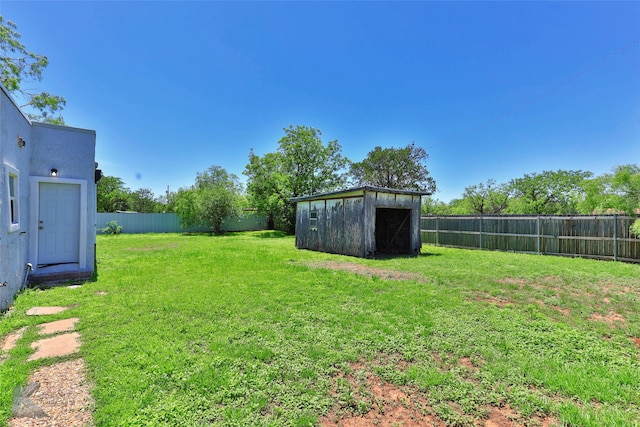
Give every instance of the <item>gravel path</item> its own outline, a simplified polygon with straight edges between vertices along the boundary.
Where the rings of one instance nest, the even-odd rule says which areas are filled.
[[[18,418],[9,418],[9,427],[56,426],[64,427],[87,426],[93,426],[92,411],[94,403],[89,391],[89,387],[85,375],[85,365],[83,359],[76,359],[41,368],[34,372],[29,378],[29,384],[39,383],[39,388],[29,396],[31,402],[41,408],[48,416],[35,418],[24,417]]]

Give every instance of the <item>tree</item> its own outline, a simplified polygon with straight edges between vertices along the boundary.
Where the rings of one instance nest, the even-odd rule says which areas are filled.
[[[197,174],[196,181],[192,187],[185,189],[180,189],[175,196],[175,211],[179,215],[182,227],[202,226],[209,227],[217,234],[222,234],[222,221],[239,215],[242,205],[242,186],[236,175],[230,174],[223,168],[219,166],[212,166],[207,171]]]
[[[451,209],[450,205],[438,199],[434,199],[431,195],[426,197],[423,197],[421,207],[421,214],[426,215],[447,215],[451,214]]]
[[[376,146],[363,161],[351,164],[350,171],[353,180],[356,185],[369,185],[386,188],[425,191],[431,193],[435,192],[436,186],[434,179],[430,176],[426,166],[428,155],[424,149],[412,143],[403,148],[383,148]]]
[[[48,58],[44,55],[37,54],[29,51],[19,40],[21,36],[18,32],[16,24],[0,16],[0,80],[7,90],[22,104],[21,108],[27,107],[34,111],[38,111],[38,114],[26,113],[31,120],[57,124],[64,124],[64,120],[60,113],[67,101],[62,97],[45,92],[38,92],[25,88],[25,83],[42,81],[42,72],[48,65]]]
[[[329,141],[326,145],[322,142],[320,130],[310,127],[298,125],[283,129],[285,134],[278,142],[277,152],[268,153],[262,157],[257,156],[251,149],[248,162],[243,173],[248,177],[247,190],[258,212],[267,215],[270,223],[280,230],[290,232],[294,230],[295,212],[289,198],[339,189],[345,185],[346,177],[341,171],[348,165],[348,160],[341,155],[341,147],[337,140]]]
[[[267,217],[268,228],[273,229],[288,230],[290,225],[289,219],[293,210],[288,200],[291,196],[291,191],[289,187],[289,176],[285,171],[281,153],[275,152],[266,154],[262,157],[257,156],[251,149],[249,156],[249,162],[243,173],[249,177],[247,184],[247,191],[250,196],[250,203],[259,212]]]
[[[337,140],[329,141],[325,146],[322,141],[320,130],[310,127],[298,125],[283,129],[286,133],[278,142],[279,146],[278,151],[282,157],[283,167],[290,177],[290,188],[292,197],[316,194],[320,192],[329,191],[339,188],[345,184],[347,177],[339,172],[348,165],[348,160],[341,155],[341,147]]]
[[[540,173],[527,174],[523,177],[512,180],[509,184],[514,193],[514,198],[510,204],[509,213],[528,214],[572,214],[577,213],[578,204],[584,196],[583,185],[584,181],[592,176],[592,172],[557,170],[559,171],[544,171]]]
[[[151,189],[145,188],[141,188],[129,193],[129,209],[136,212],[143,213],[152,213],[159,212],[162,210],[160,201],[159,203]]]
[[[640,208],[640,166],[633,164],[627,165],[620,165],[613,168],[612,172],[587,180],[583,184],[583,188],[585,195],[583,200],[579,205],[580,212],[586,214],[596,214],[613,212],[620,213],[625,212],[629,214],[637,213]]]
[[[509,186],[505,184],[496,185],[495,180],[489,179],[485,184],[481,183],[474,185],[465,188],[463,198],[467,199],[472,210],[471,213],[484,214],[500,214],[506,209],[510,194]]]
[[[97,195],[97,212],[112,212],[129,210],[129,189],[125,187],[121,178],[110,176],[103,176],[98,182],[96,187]]]

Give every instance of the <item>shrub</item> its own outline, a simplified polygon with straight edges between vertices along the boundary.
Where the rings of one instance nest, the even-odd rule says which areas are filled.
[[[122,226],[118,224],[119,223],[115,220],[108,222],[105,227],[101,229],[102,232],[106,234],[110,234],[115,235],[120,234],[122,230]]]
[[[638,238],[640,238],[640,219],[636,219],[632,225],[630,227],[630,233],[634,235]]]

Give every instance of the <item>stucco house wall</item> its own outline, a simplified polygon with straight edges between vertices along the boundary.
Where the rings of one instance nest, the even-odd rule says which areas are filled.
[[[4,310],[20,287],[28,257],[29,243],[27,230],[30,219],[30,213],[27,207],[29,188],[29,173],[30,159],[33,146],[29,143],[31,139],[31,124],[2,88],[0,92],[0,242],[0,310]],[[14,201],[18,222],[12,224],[11,211],[11,201],[9,195],[9,175],[17,176],[17,185],[14,189],[17,193],[17,200]],[[25,142],[24,146],[19,145],[19,137]]]
[[[81,279],[89,278],[93,274],[95,254],[95,223],[96,201],[95,170],[95,131],[47,124],[30,122],[4,88],[0,86],[0,311],[9,306],[29,275],[29,280],[45,282]],[[43,233],[45,218],[48,211],[45,201],[40,199],[42,184],[73,188],[78,200],[74,206],[80,205],[80,212],[75,212],[72,227],[74,233],[71,238],[77,246],[77,259],[72,263],[46,266],[39,262]],[[51,169],[58,170],[57,176],[51,176]],[[10,190],[11,184],[15,187],[13,196]],[[14,211],[12,220],[12,203]],[[26,265],[31,264],[32,270]]]

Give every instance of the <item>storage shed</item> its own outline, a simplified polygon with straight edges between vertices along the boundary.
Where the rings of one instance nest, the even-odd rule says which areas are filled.
[[[381,188],[369,186],[364,186],[340,191],[294,198],[290,200],[296,203],[296,248],[361,257],[373,257],[385,254],[418,254],[421,248],[420,219],[421,197],[430,193],[424,192]]]

